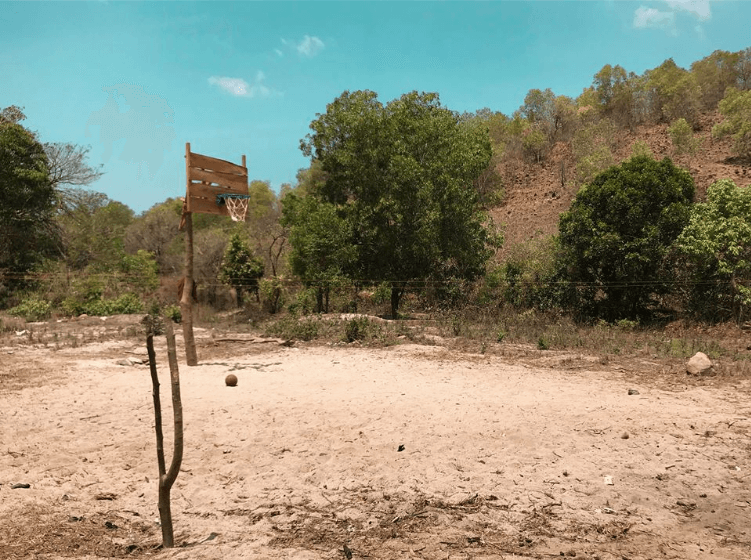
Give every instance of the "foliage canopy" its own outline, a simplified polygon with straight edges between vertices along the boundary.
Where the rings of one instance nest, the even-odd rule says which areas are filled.
[[[578,285],[579,298],[575,304],[580,312],[601,316],[609,320],[642,317],[647,313],[653,295],[667,292],[669,288],[668,274],[663,265],[667,252],[688,221],[690,209],[695,190],[693,180],[687,172],[677,167],[667,158],[659,162],[645,156],[636,156],[601,173],[579,191],[569,211],[562,215],[560,221],[560,240],[568,279]]]
[[[694,281],[706,302],[718,309],[730,308],[733,317],[740,321],[751,304],[751,188],[738,188],[732,180],[725,179],[716,182],[707,190],[707,202],[694,205],[689,222],[677,240],[678,249],[690,259],[693,265]],[[721,283],[722,289],[716,289],[717,281]],[[711,291],[706,290],[704,286],[711,286]]]
[[[396,314],[403,291],[418,282],[474,278],[483,273],[494,237],[485,227],[486,217],[479,209],[473,183],[487,167],[492,155],[487,127],[465,119],[441,105],[437,94],[410,92],[383,106],[373,91],[346,91],[326,107],[327,111],[310,124],[312,132],[300,143],[303,153],[319,163],[326,180],[310,187],[309,194],[337,208],[337,214],[348,223],[351,244],[356,248],[356,259],[345,271],[349,278],[356,281],[390,282],[392,314]]]
[[[57,230],[53,222],[55,194],[49,178],[47,159],[43,147],[36,139],[34,135],[11,118],[23,119],[23,114],[15,114],[12,107],[4,110],[0,119],[0,274],[3,270],[15,276],[28,271],[45,257],[59,250]],[[13,284],[7,276],[0,282]]]
[[[220,271],[220,280],[236,289],[238,307],[243,306],[243,292],[248,291],[255,294],[258,300],[258,293],[259,279],[264,275],[264,265],[261,259],[254,257],[249,247],[238,231],[231,236],[225,252]]]

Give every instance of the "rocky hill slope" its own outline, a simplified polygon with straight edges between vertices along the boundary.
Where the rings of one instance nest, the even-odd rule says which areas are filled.
[[[506,193],[502,204],[489,212],[496,223],[504,226],[505,243],[500,255],[501,257],[515,245],[540,236],[557,234],[559,215],[569,209],[579,187],[573,180],[575,163],[570,143],[558,142],[543,163],[506,162],[499,167]],[[675,156],[666,124],[636,127],[633,131],[621,130],[616,135],[614,157],[619,162],[631,157],[633,143],[640,140],[646,142],[657,160],[668,156],[677,164],[689,170],[694,179],[697,189],[697,200],[703,200],[707,189],[713,182],[725,178],[733,179],[739,187],[751,185],[751,160],[733,156],[731,139],[714,139],[711,133],[712,127],[723,119],[717,112],[701,115],[695,135],[703,139],[695,156]]]

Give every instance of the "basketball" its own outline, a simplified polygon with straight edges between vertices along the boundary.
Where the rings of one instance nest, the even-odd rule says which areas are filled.
[[[233,374],[229,374],[226,378],[225,381],[226,385],[230,387],[235,387],[237,384],[238,380],[237,376]]]

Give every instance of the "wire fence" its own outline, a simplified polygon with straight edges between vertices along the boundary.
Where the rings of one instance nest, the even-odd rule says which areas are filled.
[[[425,279],[341,278],[328,280],[303,278],[295,276],[265,277],[285,286],[330,287],[340,284],[363,287],[385,285],[391,287],[412,290],[473,285],[483,280],[479,279],[472,282],[460,279]],[[660,280],[627,280],[599,282],[561,280],[503,280],[490,282],[486,281],[487,285],[505,285],[526,286],[540,288],[559,286],[608,289],[659,286],[685,287],[696,286],[732,286],[733,282],[728,279],[699,280],[693,279],[673,279]],[[101,273],[60,272],[42,273],[16,273],[0,271],[0,282],[4,279],[34,282],[71,281],[76,278],[88,278],[109,279],[125,282],[143,280],[143,276],[138,274],[105,272]],[[199,285],[218,287],[228,285],[218,280],[210,281],[198,279]],[[246,282],[232,280],[232,286],[256,286],[258,279],[250,279]],[[735,279],[736,286],[751,287],[751,279]],[[174,275],[175,280],[181,276]]]

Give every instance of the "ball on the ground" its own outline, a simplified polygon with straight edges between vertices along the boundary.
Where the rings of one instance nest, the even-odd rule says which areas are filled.
[[[231,387],[235,387],[237,384],[238,380],[237,376],[233,374],[229,374],[225,379],[225,382],[227,386]]]

